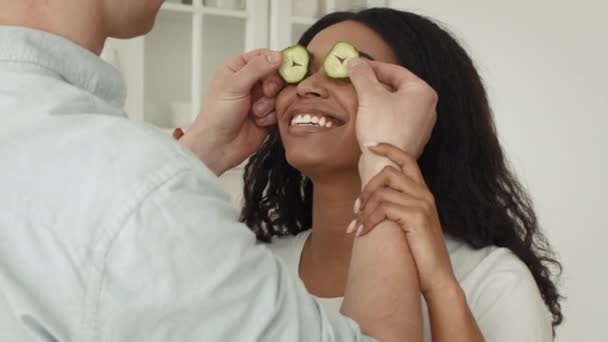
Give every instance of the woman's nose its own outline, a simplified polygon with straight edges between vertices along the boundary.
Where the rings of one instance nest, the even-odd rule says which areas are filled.
[[[328,98],[329,93],[326,87],[326,77],[322,71],[318,71],[303,80],[298,84],[297,89],[298,96],[303,97],[315,97]]]

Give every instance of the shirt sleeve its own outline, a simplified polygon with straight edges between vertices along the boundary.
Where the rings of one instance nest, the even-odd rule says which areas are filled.
[[[506,249],[500,249],[484,261],[487,272],[483,272],[483,278],[478,289],[471,299],[472,311],[486,341],[491,342],[501,342],[524,341],[547,342],[553,341],[551,317],[533,277],[524,263]]]
[[[108,253],[98,301],[96,329],[100,341],[290,341],[373,341],[368,337],[364,336],[355,322],[337,313],[327,313],[307,292],[299,280],[291,278],[285,265],[274,257],[265,246],[257,244],[253,233],[240,223],[227,195],[223,193],[216,178],[208,175],[204,176],[192,171],[184,171],[160,184],[146,196],[128,218]]]

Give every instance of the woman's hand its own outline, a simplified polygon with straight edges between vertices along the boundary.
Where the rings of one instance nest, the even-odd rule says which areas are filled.
[[[370,151],[379,156],[386,157],[400,167],[387,166],[365,186],[356,205],[357,221],[360,225],[359,234],[364,234],[385,220],[395,221],[404,231],[418,271],[421,291],[426,299],[434,293],[444,291],[452,291],[460,288],[453,273],[434,199],[424,180],[415,158],[396,147],[388,144],[381,144],[374,147],[369,147]]]
[[[189,130],[182,137],[179,132],[174,132],[174,137],[191,150],[218,175],[239,164],[258,149],[268,135],[267,127],[276,124],[275,105],[275,98],[285,84],[276,71],[281,64],[282,58],[280,52],[264,49],[258,49],[233,58],[224,63],[216,72],[212,81],[201,112]]]

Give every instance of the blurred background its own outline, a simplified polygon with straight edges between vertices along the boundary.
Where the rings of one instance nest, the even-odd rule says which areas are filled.
[[[333,0],[177,0],[165,2],[154,30],[145,37],[124,41],[110,40],[102,56],[120,70],[127,81],[129,94],[126,110],[131,119],[151,124],[168,133],[175,127],[187,128],[198,112],[213,71],[227,58],[257,47],[283,48],[296,41],[301,33],[323,14],[333,11],[385,6],[431,16],[452,32],[469,51],[485,81],[494,111],[499,134],[512,165],[532,195],[540,222],[564,266],[561,288],[567,298],[563,303],[565,321],[557,332],[557,341],[608,341],[608,331],[605,327],[608,284],[608,218],[602,214],[608,207],[608,47],[607,1],[523,0],[500,1],[496,0],[405,0],[381,1]],[[236,206],[240,204],[242,166],[225,174],[220,180],[232,197]]]

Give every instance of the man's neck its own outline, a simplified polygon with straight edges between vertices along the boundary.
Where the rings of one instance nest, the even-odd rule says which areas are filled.
[[[68,6],[67,1],[1,1],[0,6],[0,25],[25,27],[48,32],[66,38],[98,55],[102,53],[106,38],[102,17],[100,9],[92,6]]]

